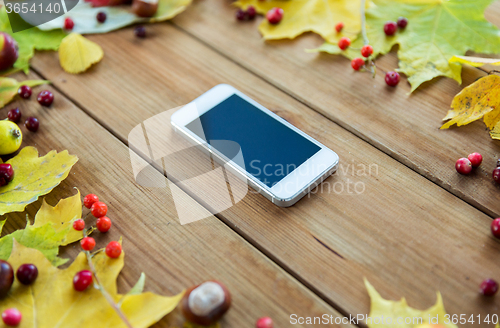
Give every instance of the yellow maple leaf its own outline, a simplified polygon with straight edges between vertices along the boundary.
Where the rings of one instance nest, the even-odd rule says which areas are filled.
[[[62,68],[68,73],[77,74],[85,71],[93,64],[98,62],[102,59],[104,54],[102,48],[95,43],[76,33],[71,33],[63,39],[59,47],[59,57]]]
[[[465,125],[484,117],[484,121],[487,127],[491,130],[490,134],[493,139],[500,139],[500,76],[494,75],[488,75],[478,80],[464,89],[455,96],[451,105],[452,108],[442,120],[450,120],[444,124],[440,129],[446,129],[455,124],[458,126]]]
[[[409,307],[404,297],[399,301],[384,300],[371,284],[365,279],[364,281],[371,300],[371,308],[368,317],[372,319],[365,320],[369,328],[409,328],[438,327],[433,325],[437,324],[444,328],[458,328],[453,324],[445,324],[446,314],[441,295],[438,291],[437,296],[437,301],[435,305],[426,310],[420,310]],[[431,320],[436,317],[435,321]]]
[[[53,150],[42,157],[38,157],[38,152],[36,148],[28,146],[22,149],[19,154],[6,162],[12,165],[14,172],[14,179],[8,184],[0,188],[0,215],[11,212],[18,212],[23,211],[25,207],[31,203],[36,201],[38,197],[48,193],[67,177],[71,168],[79,160],[75,155],[69,155],[67,150],[58,153]]]
[[[267,1],[252,0],[240,0],[234,3],[237,6],[245,9],[250,5],[255,7],[258,13],[265,14],[274,7],[279,7],[283,9],[284,13],[282,21],[276,25],[270,24],[266,19],[259,25],[259,29],[265,40],[286,39],[292,39],[303,33],[311,31],[320,35],[326,40],[330,42],[336,42],[340,37],[345,36],[355,39],[357,35],[361,30],[361,20],[360,11],[361,1],[343,0],[274,0]],[[335,25],[340,22],[344,22],[344,28],[341,33],[337,33],[335,29]]]
[[[33,228],[40,227],[48,223],[50,223],[54,229],[55,233],[62,231],[67,231],[63,240],[60,241],[60,245],[64,246],[79,240],[83,238],[82,232],[72,228],[72,225],[75,220],[81,218],[82,214],[82,207],[80,194],[79,190],[75,195],[59,201],[56,206],[53,207],[47,204],[44,199],[41,207],[35,217]]]
[[[19,328],[37,327],[42,328],[66,327],[77,328],[92,328],[126,327],[115,311],[107,302],[102,293],[92,286],[83,292],[74,291],[72,280],[75,274],[80,271],[89,269],[86,255],[82,252],[67,269],[59,269],[53,266],[38,250],[25,247],[14,240],[13,249],[8,261],[16,270],[21,264],[31,263],[37,266],[39,274],[35,283],[29,286],[22,285],[16,279],[7,297],[0,301],[0,313],[9,308],[16,308],[21,311],[23,318]],[[106,256],[104,252],[100,252],[93,257],[93,262],[98,276],[103,288],[109,293],[116,303],[120,302],[122,311],[134,328],[145,328],[157,322],[176,307],[182,298],[183,293],[172,297],[165,297],[148,292],[144,293],[124,296],[117,293],[116,279],[124,264],[124,253],[117,259],[112,259]]]

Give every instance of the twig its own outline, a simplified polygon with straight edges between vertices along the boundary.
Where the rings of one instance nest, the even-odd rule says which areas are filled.
[[[94,265],[92,261],[92,255],[89,251],[85,251],[85,252],[88,262],[90,270],[95,278],[97,287],[110,305],[115,311],[128,328],[133,328],[133,327],[130,323],[125,315],[122,311],[120,307],[116,304],[110,294],[105,290],[100,281],[97,275],[97,273]],[[84,230],[84,237],[86,237],[86,233]]]
[[[361,22],[362,34],[364,45],[368,45],[369,43],[368,36],[367,38],[366,23],[366,16],[365,14],[366,0],[361,0]]]
[[[361,11],[360,9],[361,17],[361,26],[363,41],[364,45],[369,45],[369,40],[367,35],[366,26],[366,16],[365,14],[366,0],[361,0]],[[376,75],[376,68],[375,64],[373,60],[370,60],[368,67],[368,69],[372,74],[373,79]]]

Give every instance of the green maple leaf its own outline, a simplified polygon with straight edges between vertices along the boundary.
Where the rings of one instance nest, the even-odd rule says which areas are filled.
[[[2,75],[6,75],[17,70],[22,70],[27,74],[29,71],[29,61],[34,55],[35,50],[57,50],[62,40],[67,34],[60,29],[51,31],[42,31],[35,27],[25,30],[19,32],[13,33],[4,7],[0,9],[0,31],[8,33],[17,41],[19,48],[19,56],[14,65],[14,68],[1,72]]]
[[[456,55],[463,55],[466,51],[470,50],[480,53],[500,53],[500,30],[486,20],[484,16],[484,10],[495,0],[451,0],[447,1],[435,0],[374,0],[374,5],[366,13],[366,20],[367,36],[370,43],[374,48],[374,56],[387,53],[398,43],[399,71],[407,75],[413,91],[423,83],[439,76],[451,77],[461,84],[461,65],[457,63],[448,63],[449,59]],[[314,51],[323,51],[336,54],[342,54],[350,58],[360,57],[359,50],[363,45],[363,39],[358,37],[347,51],[342,51],[335,45],[326,43]],[[400,15],[408,18],[409,24],[405,29],[401,29],[393,36],[386,36],[383,30],[384,23],[391,20],[395,21]]]

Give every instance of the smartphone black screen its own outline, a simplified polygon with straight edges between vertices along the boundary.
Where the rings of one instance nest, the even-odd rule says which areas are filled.
[[[262,111],[235,94],[231,96],[185,126],[188,129],[230,159],[234,158],[234,147],[218,147],[221,143],[215,142],[223,140],[233,141],[240,145],[244,164],[244,169],[269,187],[271,187],[297,168],[320,150],[320,147]]]

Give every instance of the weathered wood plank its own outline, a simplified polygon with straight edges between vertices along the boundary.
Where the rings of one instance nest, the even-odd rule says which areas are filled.
[[[491,216],[500,216],[500,187],[492,181],[491,174],[500,155],[500,143],[491,140],[482,122],[477,122],[466,127],[438,130],[455,94],[484,74],[474,68],[465,68],[463,74],[463,87],[451,79],[437,79],[425,84],[410,96],[410,86],[403,80],[397,88],[386,87],[383,78],[385,72],[397,68],[397,60],[394,52],[377,60],[378,71],[376,79],[372,80],[368,74],[353,71],[348,60],[339,56],[307,53],[303,50],[317,48],[323,41],[312,33],[290,41],[264,42],[258,34],[257,27],[260,21],[240,23],[234,19],[235,9],[229,1],[208,0],[198,2],[189,11],[173,20],[176,25],[251,71],[368,142]],[[454,169],[454,162],[461,157],[465,157],[472,152],[480,152],[484,157],[483,165],[470,177],[459,176]],[[487,11],[487,18],[500,27],[500,2],[495,2]]]
[[[497,312],[499,304],[477,302],[477,288],[483,278],[499,272],[500,264],[494,259],[500,247],[489,232],[489,217],[317,113],[168,24],[147,26],[151,37],[136,41],[130,28],[110,34],[89,37],[104,48],[106,58],[87,73],[77,76],[68,75],[58,68],[57,57],[49,53],[38,54],[33,62],[35,68],[52,81],[94,117],[124,140],[135,125],[163,111],[186,103],[218,83],[230,83],[334,150],[340,155],[343,165],[337,174],[327,180],[330,186],[288,209],[278,208],[259,195],[250,194],[241,202],[220,214],[220,218],[331,303],[352,314],[367,313],[369,304],[362,278],[366,276],[386,297],[398,298],[405,294],[411,305],[422,308],[430,306],[434,302],[436,290],[442,290],[447,310],[453,313],[484,314]],[[351,194],[346,191],[347,185],[357,182],[364,186],[364,192]],[[184,15],[194,12],[192,19],[222,19],[216,15],[196,16],[197,9],[193,8]],[[261,58],[263,64],[277,69],[279,65]],[[372,174],[358,172],[373,167]],[[209,29],[215,23],[206,22]],[[323,102],[331,97],[323,96]],[[341,185],[345,191],[339,194]]]
[[[83,194],[94,192],[109,205],[108,215],[113,222],[113,228],[106,234],[95,234],[99,247],[104,247],[108,241],[124,237],[124,248],[127,254],[125,267],[119,278],[119,290],[124,292],[134,285],[141,272],[147,273],[146,289],[167,295],[181,292],[185,288],[208,279],[218,279],[226,284],[233,295],[233,307],[221,324],[226,327],[251,327],[259,316],[271,315],[278,326],[288,327],[290,314],[295,313],[304,316],[328,314],[336,317],[338,313],[225,225],[186,195],[176,199],[176,204],[208,215],[207,219],[184,226],[180,225],[169,188],[145,188],[136,184],[131,169],[128,148],[58,92],[54,92],[55,100],[52,108],[44,108],[37,104],[36,99],[17,101],[0,110],[0,117],[4,117],[9,109],[19,105],[24,118],[33,115],[40,119],[40,130],[36,133],[26,132],[23,146],[34,145],[43,154],[54,148],[59,151],[66,149],[80,158],[67,179],[45,198],[52,206],[61,198],[75,194],[74,187],[78,187]],[[8,218],[4,234],[24,226],[25,216],[20,213],[4,215]],[[183,321],[180,311],[173,313],[154,327],[181,326]],[[70,245],[61,253],[72,258],[81,248],[77,245]],[[40,201],[28,207],[27,212],[32,219],[40,205]],[[165,179],[159,172],[152,170],[147,173],[151,180]],[[33,73],[31,78],[38,78]]]

